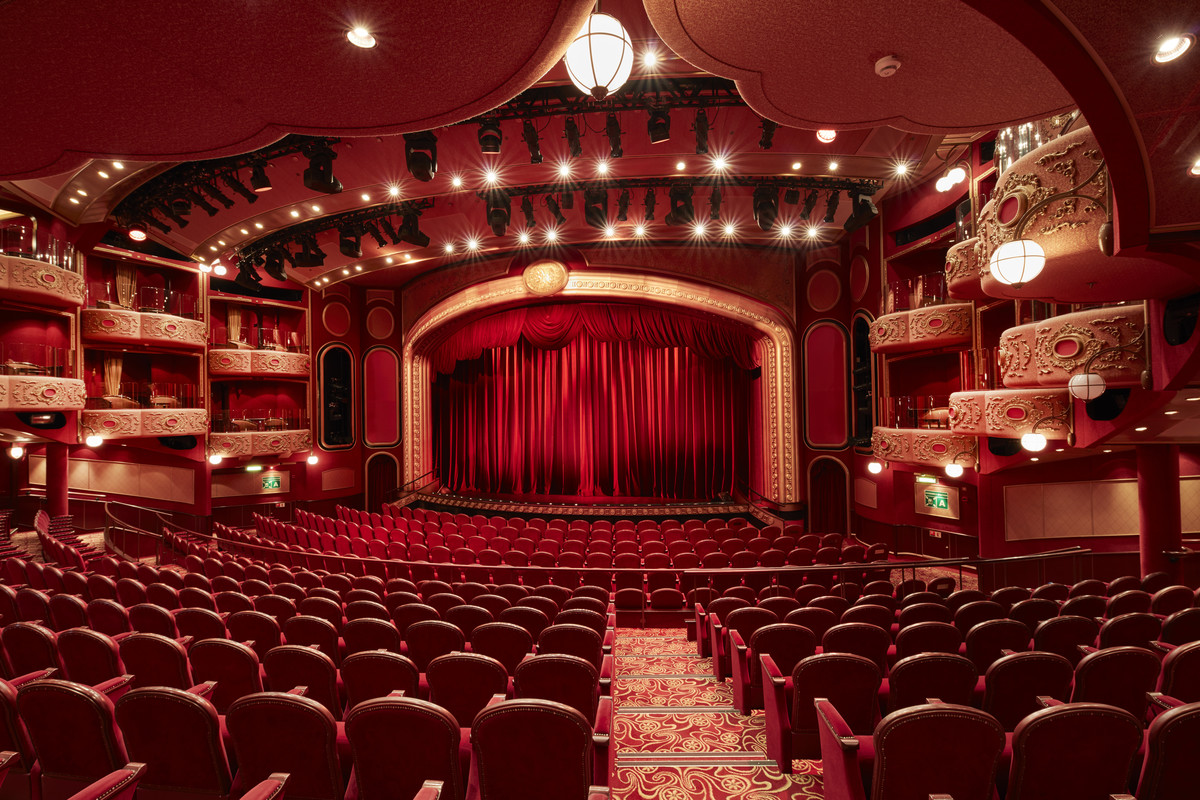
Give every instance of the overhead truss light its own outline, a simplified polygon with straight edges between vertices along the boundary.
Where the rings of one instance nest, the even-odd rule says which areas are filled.
[[[362,230],[356,226],[350,226],[338,230],[339,242],[339,250],[341,254],[347,258],[354,259],[361,258],[362,254],[361,244]]]
[[[584,214],[586,223],[595,228],[603,230],[609,226],[608,217],[607,190],[598,188],[594,189],[590,188],[584,190]]]
[[[622,133],[619,121],[615,113],[611,112],[607,116],[605,130],[610,146],[610,153],[612,158],[621,158],[623,154],[621,138]]]
[[[618,210],[617,217],[618,221],[627,221],[630,202],[630,193],[628,189],[622,189],[618,197]]]
[[[527,229],[531,229],[537,226],[531,201],[529,196],[522,197],[520,207],[525,219],[525,225]]]
[[[486,120],[480,123],[477,136],[479,145],[482,153],[487,154],[493,154],[500,153],[503,139],[503,135],[498,120]]]
[[[651,188],[647,190],[644,200],[644,220],[651,221],[655,219],[656,197],[655,190]]]
[[[406,167],[415,179],[425,182],[431,181],[437,172],[437,138],[431,131],[404,135]]]
[[[696,113],[693,129],[695,136],[695,150],[696,154],[707,154],[709,151],[709,145],[708,141],[709,133],[709,123],[704,109],[699,109]]]
[[[664,216],[664,223],[669,226],[687,225],[694,222],[695,216],[693,201],[694,190],[692,184],[674,184],[669,191],[669,198],[672,209]]]
[[[486,193],[485,198],[487,222],[493,233],[497,236],[504,236],[511,219],[511,200],[509,194],[501,189],[495,189]]]
[[[581,137],[579,128],[573,116],[569,116],[565,119],[564,126],[564,136],[567,140],[569,153],[571,157],[578,157],[582,155]]]
[[[560,226],[566,224],[566,219],[562,213],[561,208],[559,203],[553,195],[547,195],[545,199],[546,204],[556,223]]]
[[[761,123],[761,127],[762,133],[759,142],[760,149],[769,150],[773,147],[773,139],[778,126],[775,122],[764,118]]]
[[[536,127],[531,120],[525,119],[522,124],[523,138],[528,148],[531,164],[539,164],[543,162],[543,157],[540,148],[540,138]]]
[[[722,193],[720,187],[714,186],[710,195],[709,201],[710,209],[710,220],[720,220],[722,201]]]
[[[254,193],[263,193],[272,189],[272,185],[270,180],[266,173],[266,162],[263,161],[254,163],[251,168],[250,185]]]
[[[321,144],[306,151],[309,161],[309,166],[303,171],[303,184],[308,189],[328,194],[340,193],[343,188],[341,181],[333,174],[333,161],[338,155],[327,145]]]
[[[830,194],[826,206],[826,213],[824,219],[825,224],[834,222],[840,199],[840,192],[834,189]]]
[[[652,108],[649,112],[649,119],[647,123],[647,128],[649,139],[652,144],[657,144],[670,140],[670,115],[667,109]]]
[[[852,204],[851,214],[843,226],[846,232],[854,232],[868,224],[872,219],[878,215],[878,210],[869,195],[863,194],[851,194]]]
[[[817,189],[812,189],[807,194],[800,213],[800,218],[805,221],[809,220],[812,213],[819,198]]]
[[[770,185],[763,185],[756,188],[753,195],[753,216],[760,230],[769,231],[774,228],[778,215],[778,188]]]

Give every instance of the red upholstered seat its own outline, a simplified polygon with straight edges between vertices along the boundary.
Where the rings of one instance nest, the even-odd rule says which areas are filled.
[[[990,600],[979,600],[966,603],[953,612],[953,622],[965,638],[971,629],[981,622],[1006,618],[1007,613],[1003,606]]]
[[[349,621],[344,627],[343,634],[347,655],[373,650],[386,650],[399,654],[404,652],[403,643],[395,627],[390,621],[373,618],[362,618]]]
[[[403,691],[408,697],[418,697],[420,673],[414,663],[405,656],[385,651],[368,651],[347,656],[339,671],[344,683],[348,710],[352,709],[364,701],[385,696],[394,691]]]
[[[218,800],[230,797],[232,775],[222,740],[218,711],[208,700],[191,692],[161,687],[133,689],[116,703],[115,713],[130,758],[148,766],[137,791],[138,800],[172,800],[186,794],[200,795]]]
[[[828,630],[838,623],[838,615],[828,609],[807,606],[788,613],[784,620],[786,622],[800,625],[809,629],[819,641]]]
[[[48,627],[32,622],[21,621],[9,624],[0,631],[0,641],[3,645],[8,665],[14,675],[21,675],[48,668],[62,669],[57,647],[57,634]]]
[[[277,584],[275,594],[266,595],[255,597],[254,602],[255,610],[273,617],[281,628],[287,619],[297,614],[296,601],[292,598],[287,597],[278,593],[279,587]]]
[[[612,656],[604,652],[602,640],[594,630],[580,625],[568,623],[557,623],[544,629],[538,638],[537,649],[538,654],[562,654],[580,657],[592,664],[598,672],[602,693],[606,695],[610,692],[612,673]]]
[[[1103,617],[1107,606],[1107,600],[1103,595],[1074,595],[1064,602],[1060,609],[1060,615],[1074,615],[1092,618],[1097,617]]]
[[[186,690],[193,685],[186,649],[180,641],[156,634],[144,633],[133,633],[121,639],[118,646],[121,658],[127,671],[134,676],[132,687],[137,688],[148,686],[164,686]]]
[[[833,800],[863,800],[866,796],[863,773],[869,769],[871,800],[915,800],[944,795],[959,800],[993,800],[995,794],[994,777],[1005,743],[1005,732],[994,719],[979,710],[964,706],[941,703],[912,706],[888,715],[877,725],[871,737],[857,736],[833,703],[823,699],[817,701],[824,796]]]
[[[534,639],[525,628],[511,623],[501,622],[494,622],[479,626],[472,632],[471,643],[472,651],[493,657],[504,665],[511,676],[514,672],[518,664],[533,651]]]
[[[812,759],[821,757],[814,703],[814,698],[826,698],[835,705],[855,734],[866,735],[872,728],[879,713],[878,694],[881,681],[880,669],[869,659],[848,653],[822,653],[802,659],[789,677],[782,674],[769,656],[762,656],[766,726],[767,754],[784,774],[792,772],[792,759]]]
[[[1200,640],[1200,608],[1187,608],[1169,615],[1163,622],[1162,629],[1159,637],[1161,641],[1175,645],[1179,645]]]
[[[593,729],[578,711],[561,704],[542,700],[512,700],[493,705],[481,712],[473,724],[471,737],[474,754],[471,784],[482,800],[525,800],[532,797],[552,797],[558,800],[585,800],[606,795],[593,790],[594,758]]]
[[[80,627],[86,627],[88,623],[86,609],[86,603],[79,597],[72,594],[57,594],[50,597],[48,604],[51,627],[57,631],[64,631],[71,628]]]
[[[714,620],[719,623],[724,616],[736,609],[750,606],[751,602],[743,598],[733,597],[719,597],[704,605],[696,605],[696,638],[698,655],[705,657],[712,655],[712,625]]]
[[[508,622],[519,626],[528,631],[531,637],[535,640],[542,630],[550,624],[548,616],[539,609],[527,606],[513,606],[500,613],[497,620],[501,622]]]
[[[114,718],[113,705],[103,694],[88,686],[54,679],[29,682],[18,689],[16,705],[33,747],[41,773],[41,800],[65,800],[94,781],[125,765],[129,760]]]
[[[226,724],[232,737],[238,768],[233,785],[233,793],[238,796],[274,773],[284,772],[289,774],[287,797],[311,800],[344,800],[345,786],[338,757],[336,723],[327,709],[319,703],[306,697],[276,692],[266,692],[241,698],[232,705],[226,717]]]
[[[392,612],[392,619],[399,634],[403,639],[409,626],[417,622],[429,620],[439,620],[440,616],[437,610],[425,604],[417,603],[410,603],[395,608]]]
[[[887,654],[891,639],[888,633],[875,626],[862,623],[842,623],[827,630],[822,638],[822,650],[826,653],[850,653],[870,659],[877,667],[881,675],[886,674],[887,664]]]
[[[404,635],[404,639],[407,646],[407,654],[417,666],[420,671],[424,672],[429,663],[438,656],[453,652],[465,650],[465,638],[460,630],[450,623],[439,620],[427,620],[411,624]]]
[[[1162,620],[1152,614],[1139,612],[1130,612],[1109,619],[1102,624],[1098,637],[1098,647],[1103,648],[1126,645],[1150,648],[1152,642],[1159,638],[1162,626]]]
[[[308,687],[305,697],[319,703],[327,709],[335,720],[341,720],[343,705],[338,686],[338,670],[327,654],[310,647],[289,644],[280,646],[268,652],[263,664],[269,686],[275,691],[287,691],[298,686]]]
[[[426,780],[443,781],[441,800],[462,800],[467,782],[470,759],[469,745],[457,722],[448,711],[432,703],[409,697],[384,697],[367,701],[353,708],[347,716],[345,728],[354,757],[354,765],[345,796],[346,800],[371,800],[375,798],[413,798]]]
[[[949,703],[961,705],[971,705],[978,678],[978,673],[973,663],[964,657],[956,654],[931,652],[908,656],[897,661],[892,667],[887,683],[887,709],[891,711],[923,704],[930,698],[937,698]]]
[[[1073,676],[1071,665],[1065,658],[1052,653],[1034,651],[1017,653],[999,658],[988,668],[984,680],[983,709],[997,718],[1006,730],[1013,730],[1022,719],[1039,708],[1038,697],[1048,697],[1063,701],[1067,700]]]
[[[1200,702],[1200,642],[1192,642],[1171,649],[1163,658],[1157,691],[1186,703]]]
[[[297,645],[315,645],[336,664],[340,663],[342,655],[342,646],[338,632],[330,622],[324,618],[306,615],[298,615],[287,620],[283,627],[283,637],[286,642]]]
[[[213,610],[196,607],[184,607],[174,613],[177,629],[181,636],[190,636],[195,641],[212,638],[226,638],[227,634],[224,619]]]
[[[1092,646],[1095,642],[1101,625],[1093,618],[1067,615],[1046,620],[1038,625],[1034,634],[1034,650],[1056,653],[1065,658],[1073,665],[1077,664],[1082,657],[1079,645]]]
[[[1032,594],[1031,590],[1025,587],[1019,586],[1010,586],[998,589],[992,592],[990,596],[990,600],[999,604],[1004,607],[1006,614],[1017,603],[1031,598]]]
[[[993,662],[1000,658],[1004,650],[1023,651],[1028,649],[1031,637],[1029,629],[1022,623],[1007,619],[995,619],[978,623],[969,630],[965,637],[965,648],[967,657],[971,659],[981,673],[984,673]]]
[[[1084,657],[1076,666],[1071,702],[1103,703],[1124,709],[1140,720],[1145,718],[1147,709],[1147,693],[1154,691],[1159,678],[1161,664],[1157,655],[1143,648],[1126,646],[1108,648],[1094,652]]]
[[[1143,741],[1142,724],[1124,710],[1098,704],[1083,703],[1056,706],[1036,711],[1021,720],[1012,737],[1012,757],[1006,800],[1031,800],[1035,798],[1103,798],[1126,791],[1130,777],[1131,763]]]
[[[216,683],[208,699],[220,714],[224,714],[232,702],[244,696],[263,691],[261,663],[254,650],[244,643],[219,639],[209,639],[194,644],[188,653],[194,679],[198,684],[211,681]]]
[[[1151,612],[1161,616],[1167,616],[1194,606],[1194,593],[1189,587],[1178,585],[1168,585],[1156,591],[1152,596]]]
[[[944,622],[928,621],[910,625],[902,629],[897,633],[893,661],[921,653],[958,653],[963,638],[955,626]],[[890,649],[889,658],[893,655]]]
[[[755,631],[764,626],[779,622],[778,616],[768,609],[757,607],[745,607],[731,610],[722,621],[710,616],[710,632],[712,639],[714,675],[719,682],[733,673],[732,644],[729,633],[737,630],[743,643],[748,642]]]
[[[426,670],[430,701],[447,710],[453,715],[461,728],[469,728],[476,715],[483,709],[495,694],[508,695],[509,675],[504,665],[491,657],[474,653],[457,652],[439,656],[431,661]]]
[[[1032,634],[1037,628],[1043,621],[1056,617],[1059,612],[1059,605],[1051,600],[1044,598],[1031,598],[1017,602],[1010,610],[1008,618],[1023,622]]]
[[[131,625],[135,631],[146,633],[153,633],[174,638],[179,635],[174,616],[171,612],[164,608],[151,603],[140,603],[128,609],[128,614]]]
[[[593,741],[595,748],[595,767],[593,784],[608,786],[611,767],[609,757],[609,738],[612,719],[612,702],[610,698],[602,697],[599,690],[599,674],[595,667],[583,659],[571,655],[548,654],[529,657],[518,665],[514,675],[514,697],[521,699],[541,699],[563,704],[579,712],[594,729]]]
[[[734,706],[744,715],[748,715],[751,710],[763,707],[763,694],[761,656],[768,655],[779,670],[789,675],[800,661],[814,654],[816,646],[815,636],[807,628],[789,623],[773,623],[764,625],[753,632],[747,642],[738,630],[729,630],[733,659],[732,671]]]
[[[84,628],[73,628],[58,634],[57,645],[63,668],[64,676],[67,680],[88,685],[95,685],[125,674],[125,670],[120,658],[116,641],[109,636]]]
[[[43,670],[15,678],[10,681],[0,679],[0,752],[12,752],[16,757],[8,761],[6,773],[0,781],[0,795],[7,800],[30,800],[35,791],[36,777],[30,777],[35,767],[36,757],[25,727],[17,712],[16,697],[18,688],[30,682],[46,677],[47,671]]]
[[[1149,727],[1146,739],[1145,756],[1137,786],[1137,797],[1141,800],[1178,800],[1195,796],[1196,788],[1195,754],[1200,751],[1200,703],[1185,704],[1175,697],[1160,697],[1158,703],[1169,708],[1156,717]]]
[[[856,604],[844,612],[840,618],[840,622],[845,623],[852,622],[870,624],[890,633],[891,628],[896,618],[894,611],[882,605],[866,604],[860,605]]]
[[[127,609],[112,599],[98,598],[89,602],[87,608],[87,615],[90,628],[114,637],[133,630]]]
[[[251,646],[261,662],[269,650],[281,644],[282,638],[280,626],[275,618],[260,611],[245,611],[232,614],[227,618],[226,623],[230,639],[239,642],[254,642]]]

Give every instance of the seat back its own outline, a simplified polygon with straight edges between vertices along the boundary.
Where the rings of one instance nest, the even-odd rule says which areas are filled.
[[[465,640],[460,630],[452,624],[439,620],[427,620],[410,625],[404,637],[408,648],[408,655],[421,672],[425,671],[430,661],[439,656],[449,653],[464,650]]]
[[[958,800],[993,800],[995,774],[1005,742],[1005,732],[996,720],[987,714],[965,705],[937,704],[920,704],[889,714],[875,729],[873,740],[875,752],[872,786],[872,800],[923,800],[933,794],[948,795]]]
[[[1160,640],[1169,644],[1180,645],[1200,640],[1200,608],[1187,608],[1170,614],[1164,621],[1160,635]]]
[[[1044,598],[1032,598],[1016,602],[1009,611],[1009,618],[1022,622],[1033,633],[1041,622],[1056,617],[1059,612],[1059,605],[1051,600]]]
[[[1094,645],[1100,626],[1094,618],[1066,615],[1046,620],[1039,624],[1034,633],[1034,650],[1055,653],[1065,658],[1074,666],[1083,657],[1078,645]]]
[[[814,706],[814,698],[826,698],[837,708],[847,723],[856,734],[865,735],[871,731],[878,715],[878,692],[882,678],[879,668],[872,660],[855,654],[826,652],[803,659],[792,672],[793,694],[790,719],[794,743],[793,758],[819,758],[816,731],[817,721]]]
[[[173,614],[168,610],[158,605],[147,602],[135,605],[128,610],[130,623],[135,631],[149,633],[155,633],[173,638],[177,637],[178,633]]]
[[[926,703],[928,699],[937,698],[947,703],[970,705],[978,677],[978,671],[970,660],[956,653],[926,652],[901,658],[892,666],[889,678],[888,710],[893,711]]]
[[[841,615],[840,622],[856,622],[870,624],[890,632],[891,626],[896,618],[894,612],[885,606],[872,604],[863,604],[854,606],[848,609]]]
[[[430,662],[426,671],[431,701],[449,711],[463,728],[470,727],[477,713],[485,707],[494,694],[507,694],[508,674],[503,664],[495,659],[475,653],[456,652],[437,657]]]
[[[780,622],[759,627],[751,636],[747,643],[749,650],[748,666],[752,685],[761,685],[761,655],[770,655],[782,674],[789,676],[799,662],[815,653],[816,638],[811,631],[799,625]]]
[[[227,633],[224,621],[215,610],[196,607],[184,607],[175,612],[175,618],[177,629],[181,636],[191,636],[196,641],[213,638],[226,638]]]
[[[1139,720],[1145,718],[1148,702],[1146,694],[1155,690],[1161,666],[1157,655],[1143,648],[1125,646],[1099,650],[1084,657],[1076,666],[1071,702],[1103,703],[1125,709]]]
[[[123,766],[129,761],[120,732],[115,722],[112,702],[91,687],[62,680],[48,679],[25,684],[17,692],[17,707],[41,767],[43,800],[65,800],[94,781]]]
[[[340,662],[339,633],[329,621],[321,617],[305,615],[298,615],[289,619],[283,624],[283,637],[289,644],[304,645],[315,645],[336,664]]]
[[[781,620],[775,613],[768,609],[757,607],[738,608],[728,614],[724,621],[726,628],[731,631],[736,630],[744,642],[749,642],[755,632],[763,626],[777,623]]]
[[[887,652],[891,642],[890,634],[875,626],[864,623],[842,623],[829,629],[822,638],[822,650],[826,653],[850,653],[870,659],[877,667],[881,676],[886,672]]]
[[[95,685],[124,674],[124,669],[120,659],[116,642],[109,636],[84,628],[73,628],[62,632],[57,636],[58,651],[63,665],[64,677],[68,680],[88,685]]]
[[[343,629],[343,634],[347,655],[372,650],[387,650],[398,654],[402,652],[402,639],[391,621],[373,618],[361,618],[348,621]]]
[[[947,623],[952,623],[953,615],[943,603],[926,602],[906,605],[901,609],[898,618],[898,625],[901,630],[911,625],[931,621]]]
[[[341,720],[341,702],[337,687],[338,672],[333,660],[323,652],[305,646],[289,644],[277,647],[268,652],[263,664],[269,685],[274,688],[287,691],[297,686],[307,686],[305,697],[319,703],[328,710],[334,720]]]
[[[953,621],[965,638],[971,629],[981,622],[1006,618],[1006,610],[1002,605],[990,600],[979,600],[966,603],[957,609],[953,615]]]
[[[310,698],[277,692],[264,692],[242,698],[234,702],[225,717],[239,765],[232,788],[233,795],[240,795],[276,772],[288,772],[287,797],[291,800],[298,798],[309,800],[343,800],[345,790],[336,745],[336,723],[326,707]]]
[[[568,655],[548,654],[533,656],[521,662],[517,667],[514,677],[514,694],[516,698],[549,700],[569,706],[584,716],[590,724],[594,724],[599,700],[599,673],[592,665],[583,659]]]
[[[9,623],[0,633],[0,642],[3,646],[10,667],[15,677],[38,670],[62,667],[57,648],[57,635],[48,627],[32,622],[22,622]]]
[[[1069,662],[1057,654],[1033,651],[1013,654],[999,658],[988,669],[985,676],[985,688],[982,708],[997,718],[1006,730],[1013,730],[1022,719],[1039,708],[1038,697],[1045,696],[1066,702],[1074,673]]]
[[[1023,719],[1014,731],[1007,800],[1026,800],[1030,798],[1106,798],[1110,794],[1121,794],[1127,790],[1132,760],[1143,741],[1142,727],[1138,720],[1124,710],[1104,705],[1088,703],[1074,703],[1035,711]]]
[[[560,654],[571,655],[582,658],[592,664],[598,671],[601,667],[603,659],[603,645],[600,636],[592,629],[576,624],[563,623],[552,625],[544,629],[538,639],[537,650],[538,654]]]
[[[269,650],[282,642],[280,625],[276,619],[268,614],[258,610],[237,612],[230,615],[226,621],[228,631],[231,640],[241,642],[253,642],[252,648],[261,662]]]
[[[344,683],[347,697],[347,708],[352,710],[359,704],[371,699],[385,697],[393,691],[400,690],[410,697],[417,697],[419,682],[419,672],[415,664],[405,656],[390,651],[366,651],[347,656],[341,665],[340,674]]]
[[[1158,715],[1148,729],[1146,754],[1137,788],[1137,796],[1146,800],[1173,800],[1192,797],[1196,791],[1195,754],[1200,751],[1200,703],[1191,703],[1170,709]]]
[[[449,608],[443,615],[444,620],[458,627],[462,632],[465,638],[469,640],[475,628],[494,620],[494,615],[488,609],[472,604],[466,604]]]
[[[165,799],[186,792],[202,793],[218,797],[230,793],[232,776],[222,741],[217,709],[208,700],[186,691],[161,687],[134,689],[117,700],[115,711],[130,759],[147,764],[147,770],[137,790],[139,799],[150,800]]]
[[[134,633],[121,639],[118,646],[121,659],[127,672],[133,675],[132,688],[139,688],[153,686],[163,686],[185,690],[193,686],[186,650],[177,640],[151,633]]]
[[[88,623],[86,611],[86,603],[77,596],[70,594],[58,594],[51,597],[48,604],[53,628],[58,631],[64,631],[71,628],[82,627],[87,627]]]
[[[263,690],[259,659],[254,650],[244,643],[220,639],[211,639],[195,643],[188,653],[194,680],[198,683],[212,681],[217,682],[208,699],[218,712],[224,715],[234,700]]]
[[[965,638],[967,657],[971,659],[982,674],[994,661],[1001,657],[1003,650],[1024,651],[1028,649],[1031,636],[1029,629],[1022,623],[1007,619],[995,619],[978,623],[969,630]]]
[[[574,709],[556,702],[526,699],[502,702],[484,710],[475,718],[471,735],[482,800],[525,800],[531,797],[553,797],[557,800],[586,800],[593,777],[593,733],[590,723]]]
[[[465,790],[459,756],[460,725],[447,710],[433,703],[410,697],[388,697],[384,696],[355,705],[347,715],[345,729],[353,755],[354,767],[347,796],[367,800],[385,800],[414,797],[426,780],[443,781],[442,796],[445,800],[462,800]]]
[[[503,663],[511,676],[522,659],[533,651],[534,640],[527,630],[515,624],[503,622],[495,622],[482,625],[475,629],[471,638],[472,651],[490,656]]]
[[[896,658],[901,659],[921,653],[946,653],[957,654],[963,639],[957,627],[945,622],[929,621],[914,624],[901,629],[896,636]]]
[[[827,609],[812,607],[805,607],[789,612],[784,618],[784,622],[799,625],[809,629],[819,642],[828,630],[838,623],[839,616]]]
[[[1098,639],[1099,647],[1103,648],[1127,645],[1150,648],[1150,642],[1157,640],[1161,632],[1162,620],[1152,614],[1141,612],[1130,612],[1108,619],[1101,627]]]

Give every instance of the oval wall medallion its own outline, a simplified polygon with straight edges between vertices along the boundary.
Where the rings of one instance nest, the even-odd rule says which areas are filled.
[[[328,302],[322,312],[322,322],[326,330],[331,334],[338,337],[346,335],[350,328],[351,316],[348,308],[344,303],[336,301]]]
[[[368,312],[366,320],[366,326],[368,334],[376,339],[385,339],[392,335],[395,325],[394,316],[387,308],[377,307]]]
[[[841,298],[841,284],[837,275],[830,270],[823,269],[814,273],[809,279],[807,287],[807,297],[810,308],[818,312],[825,312],[833,308]]]

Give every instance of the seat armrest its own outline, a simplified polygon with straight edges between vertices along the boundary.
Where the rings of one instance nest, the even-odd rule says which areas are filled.
[[[308,686],[296,686],[286,693],[303,697],[307,695],[308,691]]]
[[[1154,640],[1149,643],[1153,649],[1163,653],[1168,653],[1177,648],[1177,646],[1158,640]]]
[[[240,642],[244,645],[252,649],[255,644],[255,640],[251,639]]]
[[[1109,794],[1109,800],[1136,800],[1136,798],[1132,795],[1122,793],[1122,794]]]
[[[28,673],[13,679],[9,682],[15,688],[19,687],[27,683],[52,677],[58,671],[57,668],[50,668]]]
[[[1079,652],[1083,655],[1088,655],[1092,653],[1097,652],[1097,648],[1093,647],[1094,646],[1080,644],[1076,646]]]
[[[194,685],[188,689],[188,693],[196,695],[200,697],[209,698],[218,682],[214,681],[207,681],[202,683]]]
[[[764,682],[768,680],[782,690],[787,676],[784,677],[770,655],[762,654],[760,658]]]
[[[193,637],[189,635],[185,636],[179,637],[174,640],[186,649],[190,648],[190,646],[193,640]]]
[[[113,701],[126,691],[134,678],[132,674],[126,674],[108,680],[91,687]]]
[[[386,696],[391,697],[405,697],[405,690],[397,689],[392,691]]]
[[[489,708],[499,703],[503,702],[507,699],[505,694],[501,693],[497,693],[492,695],[485,707]]]
[[[931,705],[947,705],[939,698],[933,697],[935,698],[926,698],[925,703]]]
[[[859,743],[852,730],[831,702],[824,698],[814,698],[814,705],[820,722],[835,738],[843,752],[849,752],[856,751],[859,747]]]
[[[736,649],[746,650],[747,646],[744,640],[738,631],[734,630],[730,630],[728,634],[731,646],[731,650]]]
[[[132,800],[138,783],[147,769],[146,764],[137,762],[129,762],[123,767],[114,771],[92,783],[78,793],[84,797],[105,798],[105,800]]]
[[[11,765],[13,761],[19,757],[18,753],[14,751],[5,751],[0,753],[0,775]]]
[[[610,796],[610,787],[593,785],[588,787],[588,800],[609,800]]]
[[[413,800],[439,800],[444,785],[443,781],[432,780],[428,780],[423,783],[421,788],[414,796]]]
[[[119,642],[137,632],[138,631],[127,631],[120,633],[116,634],[111,637],[114,641]]]
[[[241,796],[241,800],[276,800],[284,795],[286,784],[290,776],[289,773],[272,773],[268,778],[258,783]]]
[[[1002,656],[1007,656],[1015,654],[1016,651],[1006,648],[1002,648],[1000,652]]]
[[[928,796],[928,800],[954,800],[953,796],[949,794],[944,794],[941,793],[937,794],[931,794]]]
[[[612,699],[608,697],[601,697],[598,704],[594,729],[595,733],[607,736],[611,732],[612,716],[613,712],[612,707]]]
[[[1049,696],[1043,696],[1039,695],[1034,699],[1040,708],[1047,708],[1064,705],[1063,701],[1061,701]]]
[[[1163,710],[1168,710],[1185,704],[1181,700],[1159,692],[1147,692],[1146,696],[1151,705]]]

